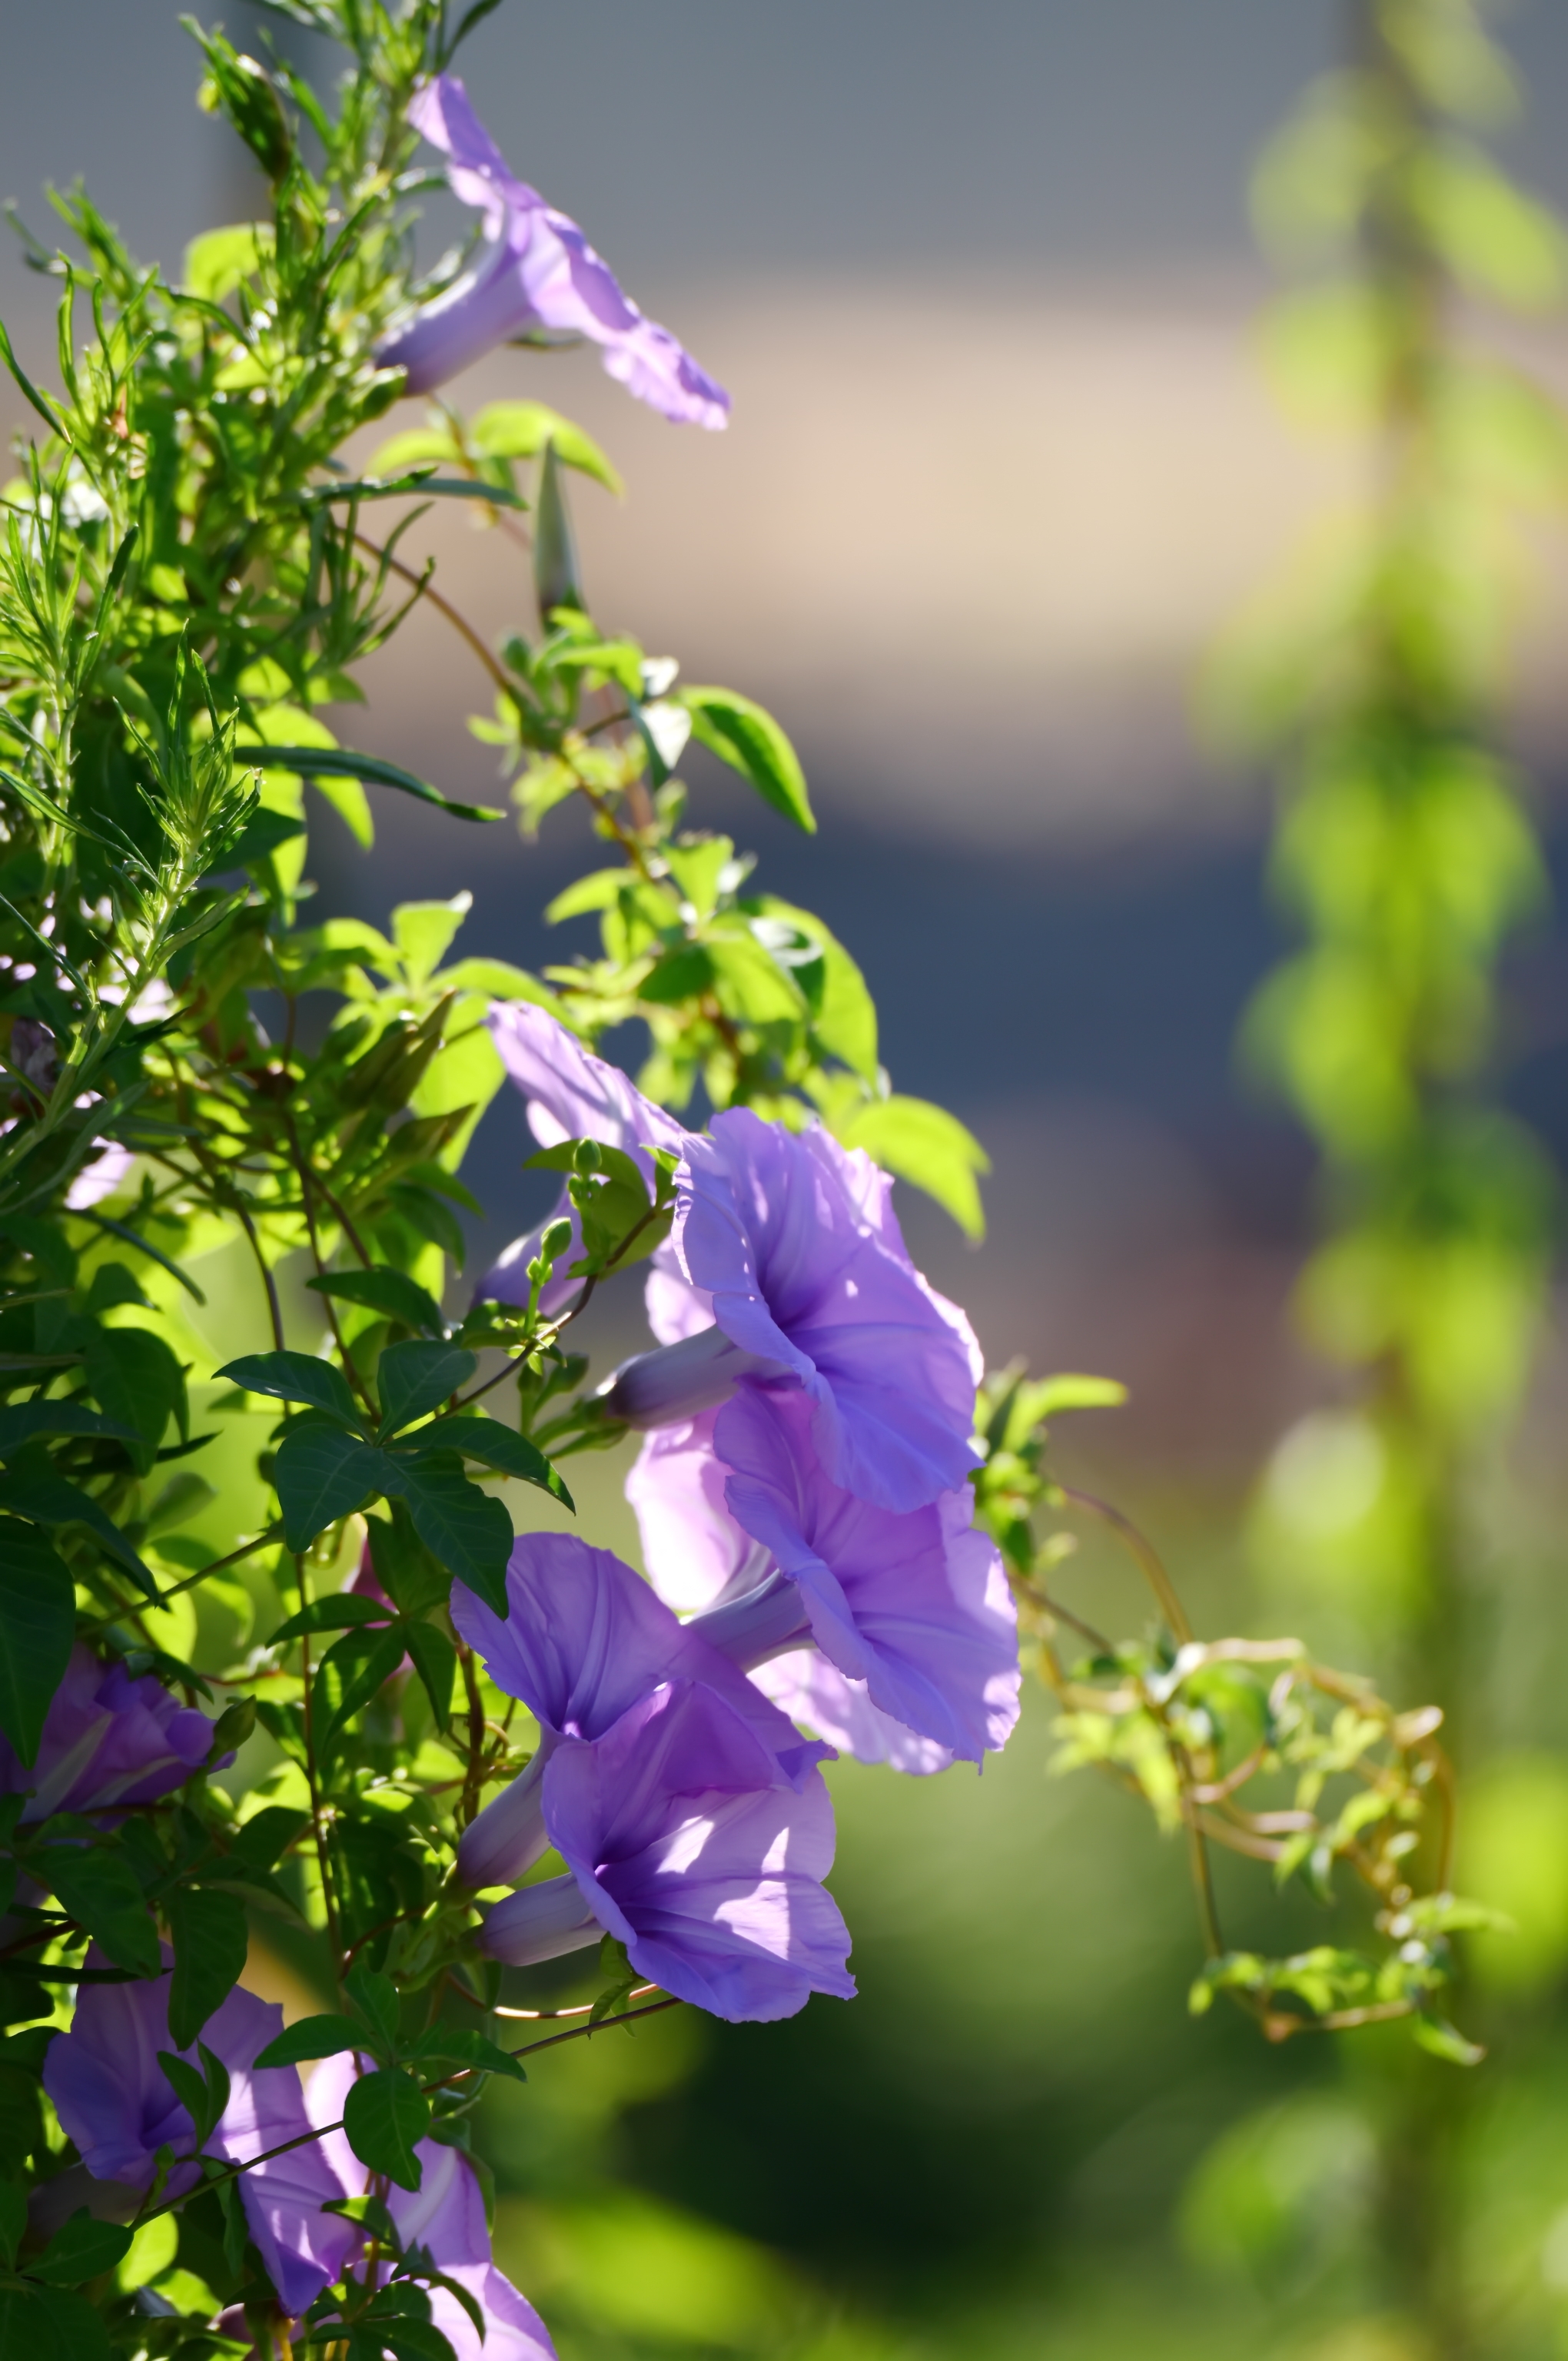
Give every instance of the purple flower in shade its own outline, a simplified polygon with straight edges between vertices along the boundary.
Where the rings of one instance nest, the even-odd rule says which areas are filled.
[[[57,1812],[92,1813],[151,1802],[184,1782],[208,1761],[214,1725],[197,1709],[185,1707],[152,1675],[131,1676],[122,1662],[107,1665],[78,1642],[47,1715],[34,1767],[24,1766],[6,1740],[0,1736],[0,1794],[32,1794],[22,1813],[23,1821],[34,1821]]]
[[[651,321],[625,296],[609,268],[571,219],[550,206],[535,190],[516,179],[472,109],[460,79],[444,74],[424,84],[409,106],[408,120],[448,158],[447,182],[463,202],[483,212],[486,242],[474,264],[456,282],[380,342],[376,354],[380,366],[404,368],[410,394],[432,390],[496,346],[542,331],[570,334],[603,346],[605,368],[633,394],[674,421],[719,429],[728,423],[729,397],[664,328]]]
[[[429,2290],[432,2323],[450,2342],[458,2361],[555,2361],[554,2348],[539,2315],[494,2263],[482,2191],[473,2167],[457,2149],[427,2137],[413,2149],[422,2169],[420,2191],[412,2193],[392,2185],[385,2200],[405,2250],[422,2246],[435,2268],[462,2287],[477,2301],[487,2328],[483,2343],[464,2306],[446,2289]],[[323,2128],[323,2160],[346,2194],[362,2194],[370,2178],[341,2131],[323,2128],[338,2123],[358,2068],[355,2057],[346,2053],[322,2062],[312,2077],[307,2100],[311,2121]]]
[[[872,1703],[864,1681],[851,1681],[816,1649],[801,1649],[774,1657],[753,1670],[752,1680],[792,1720],[807,1728],[841,1752],[867,1764],[883,1764],[908,1775],[927,1776],[949,1769],[955,1757],[950,1751],[894,1719]]]
[[[624,1365],[605,1400],[612,1414],[646,1428],[685,1420],[741,1384],[797,1385],[810,1400],[815,1449],[833,1482],[890,1510],[916,1510],[962,1486],[972,1463],[973,1400],[982,1364],[965,1315],[933,1290],[910,1261],[891,1203],[891,1181],[862,1151],[843,1148],[817,1125],[797,1135],[739,1108],[714,1117],[710,1137],[688,1137],[671,1244],[684,1281],[710,1301],[715,1324]],[[667,1327],[678,1321],[667,1270],[660,1281],[660,1312]]]
[[[458,1872],[475,1889],[518,1880],[546,1850],[542,1783],[550,1754],[563,1739],[597,1740],[649,1692],[674,1677],[698,1681],[713,1688],[749,1726],[785,1782],[800,1788],[829,1750],[805,1740],[724,1655],[681,1625],[669,1609],[624,1562],[572,1536],[534,1533],[519,1537],[509,1565],[505,1621],[460,1582],[451,1592],[452,1620],[497,1686],[526,1705],[541,1725],[541,1744],[531,1764],[475,1820],[459,1843]]]
[[[564,1738],[552,1749],[541,1782],[543,1823],[570,1874],[524,1887],[488,1913],[483,1943],[493,1957],[525,1965],[610,1934],[621,1941],[639,1976],[730,2021],[764,2021],[795,2014],[813,1990],[851,1997],[848,1930],[822,1883],[833,1854],[832,1806],[817,1773],[796,1793],[782,1776],[776,1758],[723,1697],[701,1683],[677,1678],[634,1704],[598,1740]]]
[[[159,2148],[170,2144],[178,2158],[194,2156],[194,2126],[159,2064],[158,2051],[172,2049],[168,2020],[170,1974],[156,1979],[81,1987],[72,2026],[50,2043],[42,2072],[45,2088],[93,2179],[121,2183],[139,2196],[151,2185]],[[322,2206],[345,2193],[316,2142],[308,2142],[240,2176],[239,2184],[250,2233],[287,2312],[298,2314],[340,2274],[363,2234]],[[282,2031],[282,2009],[236,1987],[204,2026],[200,2037],[222,2061],[232,2078],[228,2103],[205,2153],[243,2162],[312,2131],[298,2071],[293,2066],[254,2070],[254,2058]],[[199,2185],[202,2175],[194,2162],[177,2161],[166,2186],[178,2196]],[[194,2049],[178,2053],[201,2070]],[[87,1964],[105,1964],[93,1949]]]
[[[494,1005],[487,1022],[507,1073],[524,1096],[530,1127],[542,1148],[587,1137],[627,1154],[638,1167],[652,1192],[655,1170],[649,1148],[658,1147],[684,1157],[690,1136],[675,1119],[646,1099],[621,1071],[593,1055],[546,1010],[523,1002]],[[570,1247],[555,1260],[556,1273],[540,1298],[544,1317],[554,1317],[579,1285],[564,1275],[582,1250],[579,1226],[565,1186],[547,1220],[509,1246],[478,1284],[477,1298],[525,1306],[529,1298],[528,1262],[537,1254],[545,1228],[561,1217],[572,1220],[573,1235]]]
[[[883,1510],[830,1482],[816,1454],[811,1401],[800,1389],[742,1388],[727,1405],[680,1430],[680,1446],[644,1454],[627,1488],[642,1529],[645,1559],[657,1587],[673,1581],[685,1602],[702,1606],[687,1631],[703,1635],[750,1672],[810,1642],[863,1697],[808,1680],[826,1713],[852,1719],[874,1748],[873,1759],[898,1759],[889,1731],[867,1720],[866,1708],[948,1755],[975,1761],[1004,1743],[1017,1717],[1020,1677],[1014,1606],[995,1544],[972,1527],[972,1498],[967,1486],[914,1511]],[[941,1767],[916,1749],[918,1768]]]

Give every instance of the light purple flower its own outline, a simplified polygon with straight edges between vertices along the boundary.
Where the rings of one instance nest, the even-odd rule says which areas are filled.
[[[459,1874],[475,1889],[517,1880],[546,1850],[541,1783],[552,1749],[563,1738],[595,1740],[606,1732],[628,1708],[671,1678],[695,1679],[710,1686],[750,1727],[787,1783],[802,1786],[828,1750],[802,1737],[725,1656],[681,1625],[646,1583],[612,1553],[593,1549],[574,1535],[532,1533],[519,1537],[507,1571],[509,1613],[504,1620],[461,1582],[454,1585],[451,1600],[452,1621],[498,1686],[524,1703],[541,1725],[541,1746],[531,1765],[480,1814],[460,1840]]]
[[[449,158],[447,181],[461,201],[482,211],[486,243],[474,264],[457,281],[380,342],[376,355],[381,367],[404,367],[410,394],[432,390],[498,345],[545,330],[586,338],[604,347],[604,368],[633,394],[674,421],[719,429],[728,423],[729,397],[665,329],[643,316],[575,223],[514,176],[475,114],[459,78],[442,74],[422,86],[408,108],[408,120]]]
[[[610,1934],[622,1942],[639,1976],[730,2021],[765,2021],[795,2014],[814,1990],[850,1998],[848,1930],[822,1883],[834,1854],[831,1806],[817,1773],[797,1793],[782,1779],[776,1759],[725,1699],[700,1683],[679,1679],[641,1698],[597,1740],[562,1739],[549,1756],[541,1784],[548,1838],[567,1863],[570,1875],[525,1887],[488,1913],[483,1942],[495,1958],[523,1965]]]
[[[133,1677],[122,1662],[106,1664],[78,1642],[45,1719],[36,1764],[24,1766],[8,1741],[0,1735],[0,1794],[32,1794],[21,1816],[27,1823],[60,1811],[87,1814],[150,1802],[180,1785],[208,1761],[214,1724],[196,1708],[186,1708],[150,1674]]]
[[[739,1598],[758,1587],[773,1569],[770,1553],[737,1524],[723,1496],[729,1471],[713,1452],[714,1411],[708,1410],[686,1424],[650,1432],[624,1488],[641,1528],[644,1563],[656,1590],[677,1613],[698,1613],[726,1598]],[[918,1776],[949,1768],[951,1752],[883,1714],[870,1702],[864,1681],[850,1681],[813,1646],[790,1651],[753,1668],[750,1676],[784,1713],[843,1753]]]
[[[432,2323],[452,2345],[457,2361],[555,2361],[554,2349],[546,2329],[531,2304],[494,2265],[482,2191],[473,2167],[457,2149],[428,2137],[413,2150],[422,2169],[420,2190],[414,2193],[392,2185],[386,2191],[386,2202],[405,2249],[423,2247],[436,2269],[469,2291],[478,2304],[487,2327],[483,2343],[464,2306],[445,2289],[430,2289]],[[359,2066],[351,2053],[323,2060],[313,2075],[307,2097],[311,2121],[320,2126],[337,2124]],[[363,2194],[371,2178],[340,2130],[323,2131],[323,2158],[346,2194]]]
[[[644,1427],[682,1421],[721,1398],[716,1380],[798,1385],[810,1399],[815,1447],[830,1478],[849,1491],[888,1510],[911,1510],[962,1486],[974,1461],[971,1436],[981,1356],[965,1315],[932,1290],[910,1260],[891,1202],[892,1180],[861,1151],[844,1148],[817,1125],[796,1135],[740,1108],[715,1116],[709,1137],[688,1137],[671,1244],[684,1280],[709,1300],[718,1334],[746,1362],[727,1365],[723,1347],[703,1331],[625,1364],[605,1399],[612,1414]],[[674,1316],[667,1275],[660,1283],[665,1322]]]
[[[145,2193],[154,2176],[158,2150],[168,2143],[179,2159],[195,2154],[194,2125],[164,2075],[157,2052],[172,2049],[168,2019],[170,1974],[156,1979],[81,1986],[72,2026],[50,2043],[43,2069],[44,2086],[91,2176]],[[345,2193],[316,2142],[308,2142],[240,2176],[239,2184],[250,2233],[287,2312],[297,2314],[340,2275],[361,2235],[354,2225],[321,2208]],[[298,2071],[293,2066],[254,2070],[253,2059],[282,2029],[282,2009],[236,1987],[203,2027],[201,2037],[231,2075],[230,2099],[204,2152],[235,2162],[256,2157],[312,2130]],[[167,2186],[177,2196],[199,2185],[202,2174],[193,2163],[177,2162]],[[193,2049],[177,2053],[201,2071]],[[87,1964],[105,1965],[94,1946]]]
[[[621,1071],[592,1054],[546,1010],[525,1002],[493,1005],[487,1023],[507,1073],[524,1096],[530,1127],[542,1148],[585,1137],[622,1151],[637,1165],[652,1193],[656,1175],[650,1148],[662,1148],[684,1157],[690,1136],[675,1119],[643,1096]],[[477,1285],[477,1298],[526,1306],[530,1290],[526,1268],[550,1224],[564,1217],[573,1222],[572,1243],[554,1264],[556,1273],[541,1296],[541,1310],[548,1319],[565,1306],[579,1283],[564,1275],[582,1252],[580,1229],[565,1186],[546,1220],[508,1247]]]
[[[829,1481],[816,1454],[811,1403],[799,1389],[745,1388],[719,1411],[683,1430],[684,1448],[641,1463],[628,1488],[642,1525],[645,1558],[657,1587],[673,1575],[688,1598],[701,1583],[710,1587],[710,1602],[689,1626],[750,1672],[810,1640],[880,1714],[955,1757],[975,1761],[1003,1744],[1017,1717],[1020,1682],[1014,1610],[996,1546],[972,1524],[972,1497],[967,1486],[923,1508],[900,1513],[877,1507]]]
[[[884,1764],[906,1775],[927,1776],[949,1769],[954,1760],[952,1752],[898,1722],[872,1703],[865,1682],[850,1680],[814,1647],[776,1655],[755,1668],[751,1678],[785,1714],[843,1753],[867,1764]]]

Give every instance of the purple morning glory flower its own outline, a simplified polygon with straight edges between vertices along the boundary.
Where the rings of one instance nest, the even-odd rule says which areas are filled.
[[[538,2314],[510,2281],[494,2266],[482,2191],[473,2167],[458,2149],[427,2137],[413,2151],[422,2168],[420,2191],[411,2192],[392,2184],[386,2191],[386,2202],[405,2250],[422,2246],[436,2268],[476,2298],[487,2325],[483,2343],[466,2310],[450,2292],[438,2287],[429,2290],[432,2324],[449,2340],[458,2361],[556,2361],[554,2345]],[[338,2123],[358,2068],[356,2059],[347,2052],[323,2062],[313,2075],[307,2098],[311,2121],[321,2126]],[[346,2194],[362,2194],[370,2178],[341,2131],[324,2131],[321,2145],[325,2163]]]
[[[671,1572],[686,1594],[706,1584],[711,1598],[687,1630],[708,1639],[749,1672],[811,1641],[881,1715],[952,1756],[975,1761],[1004,1743],[1017,1717],[1020,1679],[1014,1606],[995,1545],[972,1525],[972,1497],[966,1487],[918,1510],[897,1512],[875,1506],[830,1482],[817,1455],[810,1400],[800,1389],[744,1388],[722,1409],[682,1430],[683,1448],[643,1458],[627,1488],[642,1526],[645,1556],[656,1586]]]
[[[157,2151],[167,2142],[181,2158],[195,2153],[194,2126],[158,2063],[158,2051],[172,2049],[168,2020],[170,1974],[156,1979],[80,1987],[73,2023],[49,2044],[43,2070],[44,2086],[93,2179],[118,2182],[143,2195],[154,2178]],[[240,2176],[239,2185],[252,2238],[287,2311],[297,2315],[340,2274],[362,2236],[354,2225],[321,2208],[345,2193],[316,2143],[308,2143]],[[201,2037],[232,2077],[229,2102],[205,2152],[241,2162],[312,2130],[298,2071],[293,2066],[255,2071],[254,2058],[282,2031],[282,2009],[236,1987],[204,2026]],[[167,2187],[176,2196],[198,2186],[202,2176],[194,2163],[177,2162]],[[194,2049],[178,2053],[201,2070]],[[106,1964],[93,1948],[87,1964]]]
[[[810,1400],[815,1449],[832,1481],[883,1509],[913,1510],[963,1485],[974,1460],[971,1440],[980,1354],[965,1315],[932,1290],[910,1260],[891,1202],[892,1182],[862,1151],[845,1149],[817,1125],[797,1134],[736,1108],[715,1116],[709,1137],[688,1137],[671,1243],[685,1282],[710,1301],[718,1334],[701,1330],[626,1364],[605,1398],[611,1413],[643,1427],[678,1422],[722,1399],[735,1382],[798,1385]]]
[[[546,1010],[525,1002],[493,1005],[487,1024],[508,1074],[525,1097],[529,1125],[541,1148],[551,1148],[569,1139],[589,1138],[624,1152],[636,1163],[652,1192],[655,1175],[650,1147],[663,1148],[683,1157],[690,1136],[675,1119],[643,1096],[621,1071],[592,1054]],[[528,1263],[536,1255],[545,1228],[563,1216],[573,1221],[573,1242],[554,1266],[557,1273],[541,1294],[541,1310],[549,1318],[564,1308],[579,1283],[564,1276],[582,1250],[579,1226],[565,1187],[547,1220],[509,1246],[478,1284],[477,1298],[525,1306],[529,1299]]]
[[[531,1765],[480,1814],[461,1839],[457,1864],[464,1882],[476,1888],[516,1881],[545,1850],[542,1787],[546,1763],[563,1738],[596,1740],[658,1685],[680,1676],[710,1686],[751,1728],[785,1781],[800,1787],[829,1750],[802,1738],[727,1657],[685,1629],[633,1570],[609,1552],[593,1549],[572,1534],[521,1535],[508,1565],[509,1615],[504,1620],[460,1582],[450,1598],[453,1622],[498,1686],[527,1705],[541,1725],[541,1746]]]
[[[714,1411],[708,1410],[687,1423],[649,1433],[624,1488],[641,1528],[644,1561],[655,1589],[678,1613],[695,1613],[756,1590],[773,1569],[770,1553],[735,1522],[724,1496],[729,1471],[713,1450]],[[869,1700],[864,1681],[850,1681],[813,1646],[785,1653],[754,1667],[750,1676],[792,1721],[805,1726],[843,1754],[921,1776],[950,1767],[951,1752],[881,1713]]]
[[[410,394],[432,390],[496,346],[542,331],[571,334],[603,346],[605,368],[633,394],[674,421],[720,429],[728,423],[729,397],[667,331],[641,313],[575,223],[510,173],[502,156],[475,115],[461,80],[443,74],[423,85],[408,108],[408,120],[449,159],[447,181],[461,201],[483,212],[486,242],[473,265],[457,281],[382,340],[376,351],[380,366],[404,368]]]
[[[775,1757],[724,1698],[700,1683],[679,1678],[645,1696],[596,1740],[562,1738],[551,1752],[541,1783],[544,1826],[570,1874],[524,1887],[488,1914],[483,1940],[491,1955],[515,1964],[529,1964],[611,1934],[622,1942],[638,1974],[673,1994],[731,2021],[764,2021],[795,2014],[814,1990],[850,1998],[856,1989],[847,1969],[848,1930],[822,1883],[833,1854],[832,1806],[817,1773],[797,1793],[783,1778]]]
[[[850,1680],[813,1647],[774,1656],[754,1669],[751,1678],[792,1720],[810,1730],[842,1753],[870,1765],[882,1763],[908,1775],[929,1776],[950,1768],[954,1759],[952,1752],[902,1724],[872,1705],[864,1682]]]
[[[180,1785],[208,1761],[214,1725],[197,1708],[186,1708],[150,1674],[133,1677],[123,1663],[105,1664],[78,1642],[47,1715],[35,1766],[24,1766],[5,1738],[0,1735],[0,1794],[32,1794],[21,1816],[26,1823],[64,1811],[87,1814],[150,1802]]]

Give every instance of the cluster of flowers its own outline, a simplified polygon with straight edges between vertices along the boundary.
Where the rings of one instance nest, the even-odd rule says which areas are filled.
[[[646,1284],[655,1348],[622,1367],[606,1390],[606,1410],[646,1435],[629,1485],[649,1577],[570,1535],[523,1535],[510,1557],[506,1618],[458,1584],[451,1619],[497,1686],[527,1705],[541,1732],[532,1760],[463,1833],[456,1875],[484,1904],[481,1944],[498,1960],[523,1966],[614,1936],[644,1980],[733,2022],[790,2015],[813,1991],[851,1996],[848,1928],[822,1883],[833,1861],[834,1818],[819,1766],[838,1751],[924,1774],[1002,1746],[1018,1715],[1015,1617],[997,1551],[971,1522],[972,1416],[980,1358],[968,1322],[915,1270],[892,1211],[887,1176],[816,1126],[801,1133],[735,1110],[693,1135],[535,1006],[494,1009],[490,1027],[542,1147],[587,1138],[629,1156],[652,1187],[658,1149],[677,1159],[675,1217]],[[382,342],[378,357],[424,391],[505,338],[577,335],[601,345],[609,371],[671,419],[721,427],[729,399],[672,337],[632,305],[576,225],[511,175],[455,78],[438,77],[417,95],[410,118],[448,158],[452,188],[485,217],[476,264]],[[256,2064],[281,2027],[281,2009],[237,1987],[203,2027],[202,2044],[228,2073],[228,2098],[203,2153],[236,2164],[247,2227],[285,2311],[295,2321],[349,2269],[384,2273],[359,2224],[332,2208],[368,2189],[340,2124],[361,2060],[350,2052],[320,2065],[306,2090],[295,2067]],[[171,2049],[168,1953],[161,1977],[82,1982],[72,2024],[49,2045],[44,2083],[81,2161],[36,2193],[43,2232],[83,2204],[104,2218],[131,2219],[155,2186],[175,2201],[202,2184],[196,2126],[159,2061]],[[165,1795],[210,1762],[214,1726],[159,1686],[77,1648],[29,1771],[0,1742],[0,1792],[26,1795],[25,1819],[62,1811],[112,1817]],[[458,2148],[429,2137],[417,2147],[422,2186],[387,2199],[400,2241],[478,2303],[488,2361],[554,2361],[534,2311],[494,2266],[477,2176]],[[508,1250],[481,1284],[483,1299],[526,1305],[546,1224]],[[464,2304],[437,2283],[431,2315],[460,2361],[480,2361],[480,2338]],[[563,1275],[539,1299],[547,1319],[568,1306],[578,1282]],[[561,1273],[582,1249],[576,1213],[565,1196],[550,1220],[573,1225]],[[553,1851],[565,1872],[534,1875]]]

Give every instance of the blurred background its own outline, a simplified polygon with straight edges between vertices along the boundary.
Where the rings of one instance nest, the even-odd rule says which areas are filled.
[[[1285,937],[1266,889],[1268,788],[1204,731],[1195,692],[1209,652],[1310,520],[1351,488],[1365,455],[1283,423],[1260,375],[1252,324],[1268,287],[1248,229],[1247,181],[1262,142],[1344,39],[1332,0],[972,0],[960,11],[925,0],[605,0],[580,13],[507,0],[464,53],[472,96],[516,169],[580,221],[645,309],[669,324],[734,396],[727,435],[677,432],[626,401],[587,354],[493,356],[449,390],[460,406],[534,395],[581,419],[628,479],[624,503],[589,485],[573,495],[596,615],[771,705],[803,751],[822,829],[808,843],[696,763],[692,816],[757,849],[762,886],[821,912],[864,967],[897,1086],[952,1106],[990,1150],[989,1239],[975,1251],[923,1200],[903,1206],[916,1258],[972,1312],[991,1358],[1116,1375],[1133,1400],[1069,1433],[1062,1459],[1157,1533],[1204,1628],[1299,1628],[1311,1604],[1258,1588],[1255,1485],[1280,1433],[1343,1384],[1294,1338],[1288,1300],[1314,1213],[1310,1143],[1238,1071],[1236,1026]],[[1201,1949],[1182,1860],[1119,1795],[1048,1775],[1050,1708],[1039,1693],[1001,1761],[928,1783],[840,1765],[839,1892],[863,1996],[775,2028],[727,2029],[681,2014],[544,2059],[489,2121],[504,2256],[575,2356],[752,2353],[835,2361],[1265,2354],[1309,2361],[1418,2361],[1430,2351],[1380,2293],[1358,2081],[1400,2071],[1377,2037],[1269,2051],[1241,2020],[1184,2009]],[[1529,1763],[1530,1919],[1516,1949],[1479,1959],[1471,2015],[1494,2018],[1495,2055],[1467,2092],[1468,2231],[1492,2273],[1487,2354],[1568,2351],[1568,2058],[1552,1998],[1568,1948],[1568,1780],[1561,1707],[1563,1372],[1550,1344],[1495,1519],[1510,1761]],[[252,196],[223,131],[194,108],[195,54],[167,0],[50,0],[0,27],[0,190],[49,244],[43,184],[80,175],[141,257],[172,266],[200,227],[248,216]],[[312,835],[319,907],[382,920],[392,901],[473,890],[462,949],[534,965],[589,947],[584,920],[551,938],[541,910],[587,862],[576,818],[478,834],[385,796],[368,856],[326,815]],[[489,688],[460,642],[423,613],[366,676],[371,705],[338,726],[463,797],[499,801],[492,754],[465,730]],[[1568,865],[1563,548],[1543,536],[1507,731],[1531,774],[1554,867]],[[1544,917],[1513,956],[1505,1096],[1568,1155],[1568,944]],[[1568,204],[1568,12],[1540,0],[1506,21],[1530,105],[1498,152],[1538,193]],[[418,529],[445,592],[489,639],[531,621],[526,556],[452,505]],[[534,1217],[520,1109],[488,1115],[468,1168],[495,1247]],[[0,249],[0,307],[29,367],[49,379],[53,290]],[[1112,1630],[1138,1629],[1146,1609],[1111,1557],[1087,1554],[1081,1581]],[[1540,376],[1568,390],[1568,335],[1548,319],[1519,345]],[[1261,1871],[1232,1881],[1240,1937],[1268,1910]],[[607,1461],[589,1510],[634,1546]],[[1322,1938],[1303,1911],[1268,1948]],[[432,202],[432,258],[460,225]],[[256,39],[255,12],[229,6],[230,34]],[[1483,1789],[1472,1826],[1504,1828]]]

